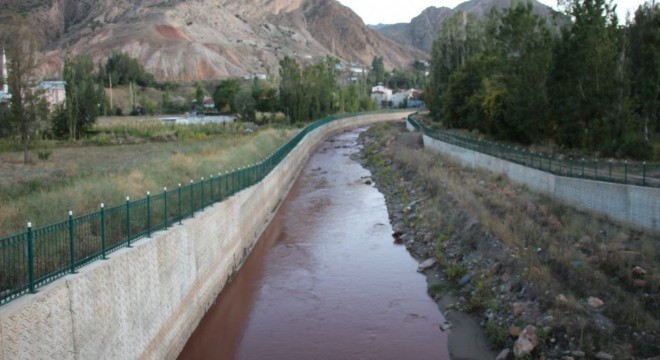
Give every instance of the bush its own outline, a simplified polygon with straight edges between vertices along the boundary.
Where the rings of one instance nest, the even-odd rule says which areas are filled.
[[[638,160],[651,160],[654,156],[653,152],[653,148],[644,138],[641,134],[634,133],[630,133],[625,136],[622,144],[620,150],[621,156]]]

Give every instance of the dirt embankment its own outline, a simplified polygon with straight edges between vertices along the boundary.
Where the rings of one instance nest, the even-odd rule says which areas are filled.
[[[645,359],[660,355],[660,243],[656,234],[648,234],[569,207],[511,183],[502,176],[463,168],[442,157],[422,150],[420,134],[406,133],[404,124],[377,125],[361,135],[363,164],[372,171],[376,185],[386,198],[392,224],[398,238],[420,262],[427,260],[434,264],[426,270],[430,292],[450,321],[450,351],[455,359],[512,358],[576,359],[583,358],[608,359]]]

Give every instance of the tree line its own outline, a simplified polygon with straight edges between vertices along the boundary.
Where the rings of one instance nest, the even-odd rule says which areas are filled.
[[[599,155],[647,159],[653,158],[652,141],[660,129],[660,20],[659,5],[647,3],[639,7],[631,21],[620,26],[612,2],[605,0],[571,0],[566,3],[566,14],[550,22],[534,14],[531,3],[518,3],[503,11],[493,10],[487,18],[480,21],[470,14],[459,13],[444,23],[433,46],[430,83],[426,89],[426,100],[435,121],[449,128],[462,128],[479,131],[499,139],[525,144],[555,144],[561,147],[582,150]]]

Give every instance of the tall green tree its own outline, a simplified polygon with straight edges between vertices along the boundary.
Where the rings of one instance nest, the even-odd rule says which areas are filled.
[[[203,110],[204,102],[204,94],[205,96],[204,88],[202,84],[198,82],[196,85],[195,96],[196,103],[197,105],[197,109],[198,111]]]
[[[240,83],[239,79],[233,78],[231,79],[222,80],[216,88],[213,94],[213,98],[216,108],[220,111],[224,111],[228,105],[232,111],[235,111],[234,102],[234,97],[239,93],[240,89]]]
[[[431,78],[430,92],[433,96],[426,99],[434,120],[442,121],[442,104],[440,99],[448,86],[450,76],[462,66],[466,64],[469,58],[484,51],[484,27],[473,14],[459,12],[444,22],[438,36],[433,44],[432,55]]]
[[[493,53],[496,63],[492,70],[484,95],[486,100],[484,104],[486,113],[496,115],[495,117],[488,117],[490,132],[501,138],[526,144],[543,141],[550,133],[552,128],[548,120],[549,100],[547,89],[547,80],[552,59],[552,38],[544,19],[534,14],[532,2],[514,4],[500,15],[496,14],[498,20],[493,22],[494,28],[488,32],[489,53]]]
[[[610,154],[622,137],[625,126],[622,122],[626,114],[623,108],[625,97],[620,96],[619,90],[625,88],[621,51],[621,34],[612,4],[606,0],[572,0],[569,4],[568,13],[574,20],[570,26],[563,29],[561,39],[554,50],[554,61],[550,81],[550,90],[553,112],[558,128],[557,143],[571,147],[596,149]]]
[[[152,74],[146,71],[137,59],[130,57],[127,53],[117,52],[113,52],[108,59],[105,66],[105,74],[98,74],[103,76],[104,81],[109,84],[110,76],[112,79],[113,86],[127,85],[132,82],[134,82],[143,87],[149,86],[155,84],[155,80]]]
[[[59,116],[54,119],[53,126],[53,130],[55,134],[61,137],[67,137],[71,140],[76,140],[81,138],[85,131],[89,130],[97,120],[103,99],[95,81],[94,70],[94,66],[90,56],[84,55],[78,55],[74,58],[67,58],[64,67],[64,79],[66,83],[65,88],[66,97],[65,106],[61,111],[64,111],[64,116]]]
[[[37,89],[36,71],[37,67],[37,43],[33,33],[20,19],[15,19],[11,25],[14,35],[7,48],[8,56],[8,87],[12,97],[10,101],[10,120],[19,131],[24,157],[24,163],[30,163],[29,151],[29,140],[35,124],[39,121],[46,118],[48,114],[48,107],[41,91]]]
[[[385,83],[386,79],[386,72],[384,64],[383,56],[375,56],[372,61],[371,67],[371,71],[369,73],[368,77],[371,85],[375,85],[379,83]]]
[[[637,107],[637,112],[642,120],[644,139],[648,142],[651,134],[660,131],[660,3],[652,4],[648,2],[638,8],[628,30],[629,38],[628,42],[631,74],[631,89],[633,100]]]

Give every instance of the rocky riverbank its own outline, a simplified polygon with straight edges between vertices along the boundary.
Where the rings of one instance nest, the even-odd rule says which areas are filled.
[[[645,359],[660,355],[660,308],[659,245],[656,237],[565,206],[513,184],[501,176],[462,168],[446,159],[423,150],[419,133],[406,133],[404,123],[374,126],[362,134],[361,162],[372,172],[374,183],[385,196],[396,239],[407,247],[427,276],[429,295],[435,298],[449,322],[442,327],[450,333],[450,351],[454,359],[531,358],[574,359],[585,358],[608,359]]]

